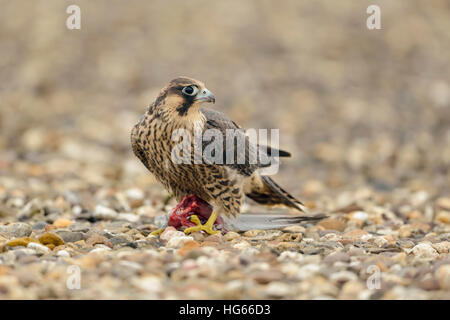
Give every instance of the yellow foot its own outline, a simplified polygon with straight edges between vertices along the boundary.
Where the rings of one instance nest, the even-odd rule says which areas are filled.
[[[158,229],[150,233],[152,235],[159,235],[165,230],[161,229]]]
[[[214,223],[217,218],[217,213],[213,212],[206,223],[202,225],[200,220],[197,215],[193,215],[190,217],[191,221],[195,223],[197,225],[196,226],[188,228],[184,230],[185,234],[194,233],[192,232],[200,231],[204,231],[210,235],[220,233],[220,231],[217,231],[213,229]]]

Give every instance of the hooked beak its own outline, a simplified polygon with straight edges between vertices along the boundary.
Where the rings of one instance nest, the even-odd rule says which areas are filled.
[[[212,92],[211,92],[207,89],[205,88],[198,93],[195,99],[195,101],[208,102],[216,103],[215,102],[215,98]]]

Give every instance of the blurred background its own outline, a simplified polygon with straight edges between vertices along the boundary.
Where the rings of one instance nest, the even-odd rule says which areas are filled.
[[[280,128],[280,146],[292,152],[293,158],[285,160],[276,179],[295,195],[307,201],[349,190],[369,190],[382,193],[405,189],[415,191],[424,190],[433,196],[450,193],[450,4],[447,0],[417,1],[307,1],[290,0],[280,1],[202,1],[98,1],[76,0],[14,1],[0,0],[0,198],[24,199],[42,195],[51,198],[68,191],[94,194],[100,190],[120,190],[136,187],[143,188],[154,201],[160,201],[166,194],[131,152],[129,132],[164,85],[177,76],[184,75],[203,81],[216,97],[215,107],[246,128]],[[368,30],[366,9],[371,3],[381,6],[381,30]],[[68,30],[66,9],[71,3],[81,7],[81,30]]]

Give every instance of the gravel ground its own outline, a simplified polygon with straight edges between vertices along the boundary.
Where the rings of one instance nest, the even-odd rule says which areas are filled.
[[[35,1],[0,1],[0,299],[254,299],[450,299],[450,72],[449,53],[450,8],[447,1],[378,1],[382,9],[382,30],[369,31],[365,26],[367,2],[344,1],[335,7],[324,1],[170,1],[130,1],[128,6],[112,1],[77,1],[82,11],[82,30],[65,29],[67,2],[57,0]],[[297,226],[282,230],[252,231],[210,236],[195,234],[186,236],[169,228],[160,236],[153,236],[154,218],[166,213],[177,204],[172,200],[166,203],[167,194],[132,154],[129,139],[130,130],[163,85],[179,74],[201,79],[218,99],[214,107],[247,128],[280,128],[280,147],[292,152],[294,158],[284,160],[275,180],[306,204],[314,212],[326,212],[329,217],[316,225]],[[248,201],[245,212],[265,214],[268,210]]]
[[[2,219],[12,222],[0,225],[0,297],[11,299],[79,298],[88,299],[110,298],[153,299],[311,299],[319,298],[362,299],[450,299],[450,198],[441,197],[432,201],[426,192],[411,193],[404,190],[396,190],[388,195],[366,189],[353,193],[343,193],[337,197],[339,205],[328,218],[315,225],[293,226],[280,230],[251,230],[243,233],[229,232],[224,235],[207,236],[197,233],[187,236],[169,226],[159,237],[149,233],[157,228],[151,223],[161,210],[156,210],[145,191],[137,188],[122,190],[103,188],[94,193],[70,192],[51,198],[27,198],[25,192],[1,188],[0,193]],[[85,207],[88,202],[95,203],[93,211]]]

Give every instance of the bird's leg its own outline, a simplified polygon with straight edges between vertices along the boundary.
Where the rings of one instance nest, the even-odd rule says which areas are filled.
[[[194,214],[190,216],[190,220],[196,224],[196,226],[185,229],[184,232],[187,234],[192,233],[198,231],[204,231],[209,234],[216,234],[221,232],[222,231],[217,231],[213,229],[214,224],[217,218],[217,213],[213,212],[212,212],[206,223],[202,225],[200,220],[198,216]]]

